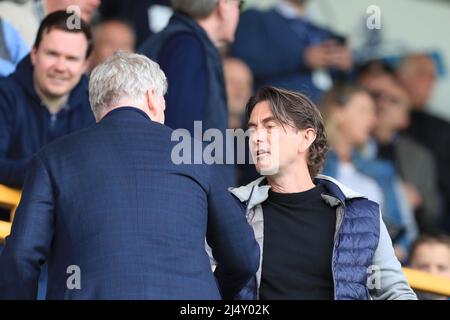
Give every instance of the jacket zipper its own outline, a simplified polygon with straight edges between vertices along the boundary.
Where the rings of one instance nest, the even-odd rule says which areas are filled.
[[[50,126],[52,130],[56,127],[55,126],[57,119],[57,114],[51,114],[50,121]]]

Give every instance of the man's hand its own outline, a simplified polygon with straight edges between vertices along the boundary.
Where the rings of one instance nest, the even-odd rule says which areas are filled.
[[[328,68],[329,66],[329,61],[328,57],[329,53],[326,45],[324,44],[318,44],[320,45],[313,46],[306,49],[304,54],[305,64],[312,69],[319,69]]]
[[[353,63],[353,59],[351,51],[346,47],[341,45],[336,45],[328,49],[330,52],[329,56],[330,66],[342,71],[349,71],[352,67]]]
[[[333,40],[329,40],[317,45],[310,47],[305,50],[305,62],[311,69],[330,68],[335,68],[343,71],[347,71],[351,69],[353,62],[352,54],[348,48],[340,44]]]

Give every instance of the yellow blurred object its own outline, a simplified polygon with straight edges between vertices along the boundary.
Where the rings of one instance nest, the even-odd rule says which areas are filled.
[[[12,222],[14,217],[14,213],[20,201],[21,193],[19,190],[12,189],[6,186],[0,185],[0,207],[5,208],[11,210],[11,217],[10,222],[4,221],[0,221],[0,243],[2,243],[6,237],[10,234],[11,230]]]
[[[0,243],[3,243],[6,237],[10,234],[11,230],[12,224],[11,222],[0,221]]]
[[[443,296],[450,297],[450,278],[431,274],[424,272],[408,268],[403,268],[403,271],[411,287],[415,290],[426,292]],[[0,221],[0,244],[4,241],[6,237],[10,234],[15,210],[20,202],[21,194],[20,190],[12,189],[6,186],[0,185],[0,207],[10,209],[12,213],[11,214],[11,222]]]
[[[436,275],[421,271],[408,268],[403,268],[403,271],[412,289],[416,290],[435,294],[443,296],[450,297],[450,278],[442,276]]]

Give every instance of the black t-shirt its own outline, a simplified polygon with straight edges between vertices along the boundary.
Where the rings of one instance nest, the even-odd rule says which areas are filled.
[[[334,287],[332,273],[332,257],[336,219],[335,209],[326,204],[321,196],[325,191],[323,186],[319,185],[312,189],[299,193],[283,194],[270,191],[267,201],[263,203],[264,223],[264,235],[262,273],[260,292],[260,299],[276,300],[280,299],[287,300],[330,300],[334,299]]]

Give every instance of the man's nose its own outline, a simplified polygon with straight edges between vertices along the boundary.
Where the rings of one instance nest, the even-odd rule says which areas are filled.
[[[264,142],[266,138],[266,134],[265,130],[264,130],[257,128],[256,128],[253,133],[252,136],[252,142],[256,144],[259,143]]]
[[[66,67],[66,63],[65,58],[61,57],[55,61],[54,68],[55,71],[61,72],[65,71]]]

